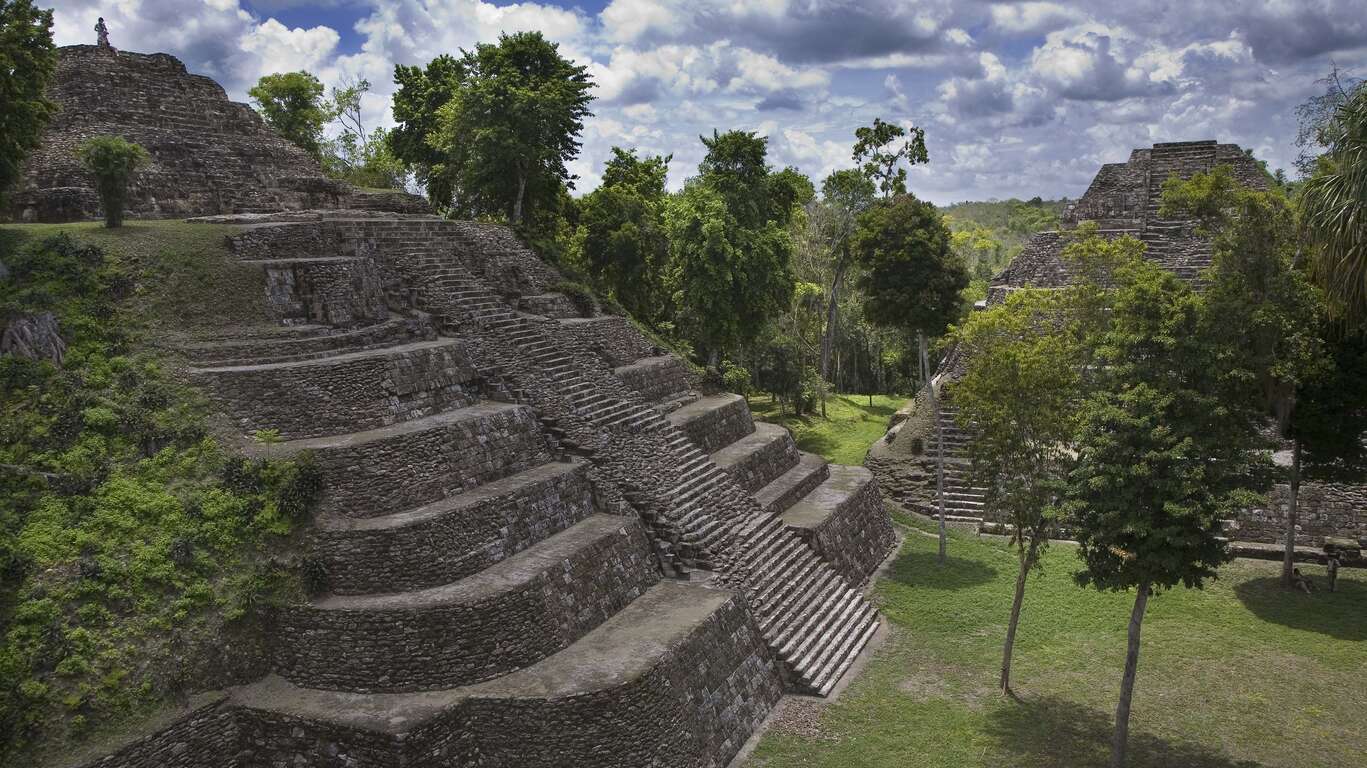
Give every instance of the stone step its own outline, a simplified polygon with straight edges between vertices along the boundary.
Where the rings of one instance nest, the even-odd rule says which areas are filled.
[[[644,531],[635,519],[596,514],[475,574],[451,583],[416,591],[374,595],[332,595],[305,605],[280,609],[276,623],[275,671],[300,686],[363,692],[394,692],[448,688],[482,681],[534,663],[567,646],[626,606],[658,579]]]
[[[828,462],[821,456],[799,451],[799,460],[797,464],[753,494],[756,500],[767,513],[775,514],[783,512],[804,497],[829,477]]]
[[[317,521],[311,539],[311,555],[324,566],[328,588],[335,594],[363,594],[428,588],[469,576],[579,522],[595,512],[593,494],[587,476],[588,464],[581,460],[547,463],[420,507],[374,518],[327,518]]]
[[[799,535],[850,584],[861,585],[868,581],[895,545],[896,537],[882,504],[882,500],[871,472],[865,468],[845,465],[830,465],[828,478],[781,515],[784,524]]]
[[[263,456],[292,456],[308,450],[324,474],[324,491],[316,513],[320,517],[377,517],[399,509],[415,507],[545,463],[552,458],[532,408],[513,404],[483,402],[468,407],[384,427],[352,433],[251,446],[251,453]]]
[[[783,694],[776,666],[734,593],[678,582],[661,582],[560,652],[503,677],[470,686],[429,692],[368,694],[301,688],[276,675],[231,691],[231,701],[241,708],[252,764],[288,763],[297,754],[343,754],[355,768],[426,764],[435,753],[453,765],[480,764],[532,768],[726,765]],[[460,723],[460,738],[451,740],[451,723]],[[665,684],[677,680],[691,681],[689,685]]]
[[[754,423],[745,399],[739,395],[725,393],[701,398],[672,412],[666,417],[669,422],[686,434],[698,449],[709,454],[735,442],[754,431]]]
[[[790,433],[782,426],[756,421],[754,432],[711,454],[711,462],[731,475],[747,492],[755,493],[798,464],[799,458],[798,451]]]
[[[205,387],[224,413],[230,414],[244,435],[259,430],[273,430],[291,440],[383,427],[474,403],[479,398],[474,383],[479,377],[468,361],[464,341],[442,338],[333,355],[317,359],[247,365],[191,368],[186,371],[192,382]]]
[[[391,321],[340,332],[329,326],[300,326],[301,332],[276,334],[265,336],[185,343],[175,347],[198,367],[230,366],[311,359],[372,348],[378,345],[393,345],[416,339],[414,332],[403,319]]]

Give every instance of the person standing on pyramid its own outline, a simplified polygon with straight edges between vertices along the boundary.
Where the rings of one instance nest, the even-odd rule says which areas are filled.
[[[97,24],[94,29],[97,33],[97,46],[104,48],[109,48],[108,30],[103,18],[99,17]]]

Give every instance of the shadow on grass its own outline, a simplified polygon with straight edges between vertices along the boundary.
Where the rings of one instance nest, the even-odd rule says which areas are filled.
[[[829,455],[842,445],[835,435],[813,431],[803,431],[798,436],[795,442],[800,450],[825,456]]]
[[[1367,583],[1355,580],[1339,579],[1335,593],[1325,591],[1326,579],[1308,573],[1320,589],[1308,595],[1301,591],[1282,588],[1279,576],[1255,579],[1235,585],[1234,592],[1245,607],[1260,619],[1292,628],[1320,633],[1339,639],[1358,641],[1367,640]]]
[[[889,572],[889,578],[897,583],[941,590],[957,590],[980,585],[996,579],[998,570],[978,561],[948,556],[943,566],[938,563],[938,558],[935,552],[904,550],[893,563]]]
[[[896,411],[898,406],[878,404],[870,405],[867,398],[856,395],[838,395],[831,399],[836,399],[868,415],[886,418],[891,416]]]
[[[1010,765],[1050,768],[1081,768],[1085,766],[1106,766],[1109,761],[1113,722],[1110,716],[1061,698],[1044,696],[1026,698],[994,709],[987,717],[986,734],[995,740],[997,749],[1017,756]],[[1260,763],[1234,760],[1223,753],[1197,744],[1172,742],[1136,731],[1132,720],[1128,746],[1128,767],[1136,768],[1259,768]]]

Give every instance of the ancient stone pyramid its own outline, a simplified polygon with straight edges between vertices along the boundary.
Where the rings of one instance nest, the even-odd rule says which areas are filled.
[[[827,695],[880,625],[862,588],[896,543],[871,473],[800,452],[785,429],[754,421],[744,398],[711,389],[681,360],[652,344],[627,318],[597,313],[587,317],[552,286],[564,279],[503,227],[412,215],[334,210],[214,217],[240,227],[228,240],[234,258],[264,271],[269,323],[178,343],[189,362],[186,372],[231,420],[245,450],[269,455],[311,452],[325,476],[322,499],[305,550],[325,586],[317,597],[277,612],[266,677],[206,699],[165,727],[130,741],[92,766],[261,766],[725,766],[787,690]],[[247,436],[274,429],[283,440],[261,445]]]
[[[137,173],[131,184],[128,215],[147,218],[340,207],[425,213],[429,208],[421,198],[401,192],[365,192],[326,177],[318,163],[307,153],[269,129],[251,107],[229,101],[223,89],[210,78],[188,73],[183,63],[168,54],[140,54],[97,46],[69,46],[58,49],[58,67],[48,95],[60,108],[44,135],[41,147],[29,157],[0,217],[16,221],[59,222],[98,218],[102,209],[91,178],[77,163],[74,150],[83,140],[100,135],[118,135],[143,146],[151,156],[151,164]]]

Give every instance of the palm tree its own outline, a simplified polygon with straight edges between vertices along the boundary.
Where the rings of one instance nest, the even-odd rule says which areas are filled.
[[[1337,310],[1352,324],[1367,324],[1367,88],[1357,87],[1338,108],[1326,130],[1328,151],[1318,159],[1316,172],[1306,184],[1301,199],[1301,222],[1310,243],[1314,246],[1313,271]]]

